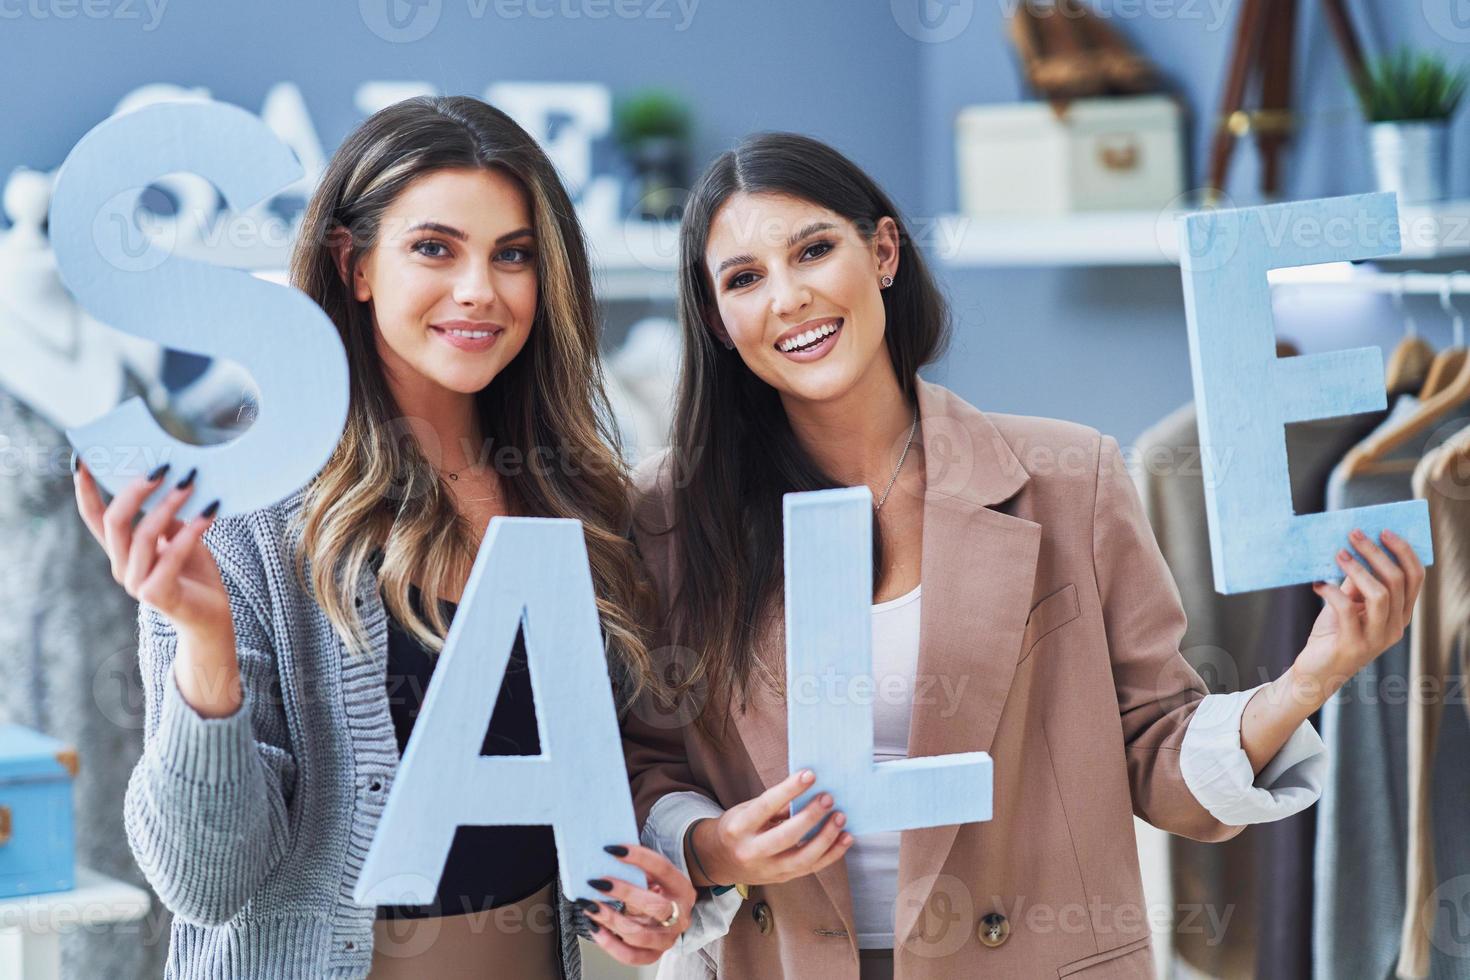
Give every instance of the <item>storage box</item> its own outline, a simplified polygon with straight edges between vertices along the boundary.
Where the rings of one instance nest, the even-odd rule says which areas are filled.
[[[957,165],[961,211],[970,216],[1058,215],[1075,211],[1158,209],[1170,203],[1183,190],[1180,106],[1170,97],[1150,95],[1074,100],[1060,120],[1046,101],[966,107],[958,114],[956,125]]]
[[[0,725],[0,899],[74,888],[74,838],[73,783],[78,767],[77,753],[58,740],[19,725]]]

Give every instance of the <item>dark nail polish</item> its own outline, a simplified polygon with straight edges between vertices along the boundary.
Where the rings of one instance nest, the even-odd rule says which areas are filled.
[[[169,468],[170,464],[164,463],[152,471],[147,478],[147,482],[152,483],[159,480]]]
[[[218,510],[220,505],[220,500],[216,499],[201,512],[201,516],[205,519],[209,519],[213,517]]]
[[[601,928],[599,924],[594,920],[586,919],[586,921],[590,931],[594,933],[599,932]]]
[[[191,468],[188,474],[176,485],[176,489],[184,489],[192,484],[197,474],[197,468]]]
[[[596,902],[583,898],[578,898],[573,902],[578,908],[585,912],[594,912],[599,910],[601,906]]]
[[[603,849],[611,855],[620,858],[626,857],[629,852],[627,848],[621,845],[607,845]]]
[[[596,890],[604,892],[610,892],[613,886],[609,880],[598,878],[593,879],[589,879],[588,884]]]

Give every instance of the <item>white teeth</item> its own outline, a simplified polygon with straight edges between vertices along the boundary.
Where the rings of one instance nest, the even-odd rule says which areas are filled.
[[[839,325],[835,322],[829,322],[819,327],[805,332],[787,340],[778,345],[779,349],[784,352],[789,352],[798,348],[805,347],[822,338],[836,332]]]
[[[447,329],[445,332],[455,336],[463,337],[473,339],[482,339],[491,336],[491,331],[473,331],[458,329]]]

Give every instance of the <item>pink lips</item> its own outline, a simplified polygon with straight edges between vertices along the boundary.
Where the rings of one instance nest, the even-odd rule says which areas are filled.
[[[482,352],[488,350],[495,345],[502,330],[495,328],[478,328],[491,330],[490,336],[480,338],[473,338],[453,334],[443,327],[437,326],[430,326],[431,331],[438,337],[457,349],[468,352]],[[467,327],[461,329],[476,329]]]
[[[844,320],[838,319],[837,324],[837,329],[822,339],[814,346],[807,348],[791,351],[780,351],[784,357],[800,362],[807,362],[819,360],[832,350],[841,334],[845,324]]]

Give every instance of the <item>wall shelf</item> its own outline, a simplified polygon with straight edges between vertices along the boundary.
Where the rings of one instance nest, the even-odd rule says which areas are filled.
[[[1172,220],[1186,210],[1086,212],[1058,216],[973,218],[958,214],[944,215],[936,224],[932,240],[926,243],[941,266],[952,269],[1001,267],[1156,266],[1176,265],[1179,259]],[[1399,208],[1402,253],[1375,261],[1412,261],[1470,255],[1470,198]]]

